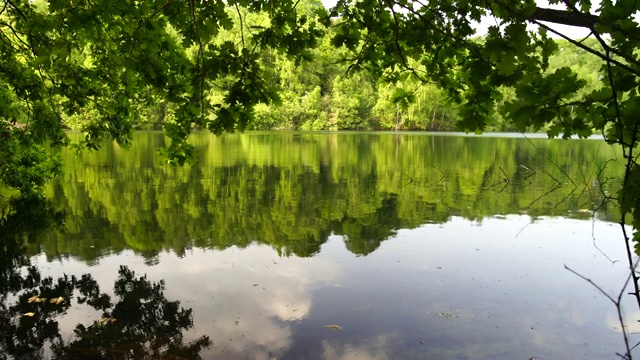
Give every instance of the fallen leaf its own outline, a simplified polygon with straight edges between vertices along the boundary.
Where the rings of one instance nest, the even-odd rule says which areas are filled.
[[[342,330],[342,327],[340,325],[336,325],[332,324],[333,325],[327,325],[323,326],[327,329],[332,330]]]
[[[33,312],[28,312],[21,315],[24,315],[22,316],[32,317],[36,314]]]
[[[28,303],[32,303],[34,302],[39,303],[48,301],[47,300],[47,298],[40,298],[39,295],[34,295],[36,296],[33,296],[28,299]]]
[[[62,297],[57,297],[59,298],[54,298],[50,299],[50,303],[55,304],[59,304],[65,299]]]
[[[450,312],[441,312],[436,314],[436,316],[440,317],[451,318],[456,318],[459,316],[455,314]]]
[[[107,317],[109,318],[102,318],[98,321],[102,324],[107,323],[112,323],[116,322],[116,319],[112,317]]]

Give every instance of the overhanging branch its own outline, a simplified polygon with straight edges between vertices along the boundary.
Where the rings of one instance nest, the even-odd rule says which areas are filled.
[[[627,29],[621,28],[616,22],[606,22],[596,15],[576,11],[552,9],[537,7],[535,11],[530,15],[523,16],[524,19],[530,21],[542,21],[556,24],[565,25],[588,28],[593,30],[596,24],[601,24],[605,25],[611,29],[620,33],[630,39],[640,40],[640,32],[635,31],[635,29]],[[501,5],[506,6],[509,11],[517,16],[522,14],[501,2]]]
[[[553,9],[543,8],[537,7],[533,14],[528,18],[532,19],[565,25],[590,28],[599,21],[599,17],[595,15],[574,12],[570,11]]]

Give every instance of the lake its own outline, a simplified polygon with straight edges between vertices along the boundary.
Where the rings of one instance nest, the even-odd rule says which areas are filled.
[[[3,251],[0,289],[1,359],[92,359],[345,359],[612,359],[625,348],[615,307],[589,283],[565,269],[565,264],[615,296],[621,289],[629,272],[615,206],[601,206],[620,184],[621,156],[601,140],[555,140],[518,136],[459,136],[455,134],[251,132],[218,137],[200,132],[192,135],[198,161],[179,168],[163,165],[155,150],[166,143],[163,133],[140,132],[129,150],[107,142],[99,153],[61,150],[65,174],[46,189],[46,196],[63,215],[63,224],[27,237],[23,248]],[[635,332],[640,314],[631,297],[624,297],[625,315]]]

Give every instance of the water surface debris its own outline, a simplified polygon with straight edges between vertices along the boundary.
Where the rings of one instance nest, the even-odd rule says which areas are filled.
[[[110,317],[104,318],[104,317],[99,320],[100,325],[101,324],[108,323],[112,323],[116,322],[116,319],[112,317]]]
[[[60,296],[61,297],[55,298],[50,299],[50,303],[53,304],[60,304],[64,299],[64,298]]]
[[[32,303],[34,302],[39,303],[48,301],[47,300],[47,298],[40,298],[39,295],[34,295],[28,299],[28,303]]]

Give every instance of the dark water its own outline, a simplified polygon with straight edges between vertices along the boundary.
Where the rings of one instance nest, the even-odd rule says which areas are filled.
[[[544,139],[443,136],[412,134],[357,134],[252,133],[219,137],[194,134],[199,161],[182,169],[163,166],[153,150],[165,142],[160,133],[140,133],[130,150],[107,144],[101,152],[77,155],[64,150],[65,176],[47,189],[47,195],[64,214],[64,226],[28,237],[24,248],[3,261],[0,351],[10,358],[81,358],[326,359],[611,359],[624,350],[615,308],[595,288],[564,269],[564,264],[588,277],[614,295],[626,281],[626,260],[614,207],[601,207],[607,193],[615,193],[620,167],[615,151],[598,140],[549,141]],[[626,315],[634,324],[638,314],[629,300]]]

